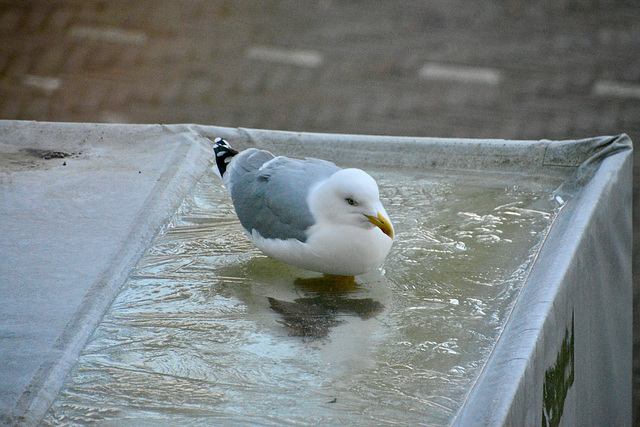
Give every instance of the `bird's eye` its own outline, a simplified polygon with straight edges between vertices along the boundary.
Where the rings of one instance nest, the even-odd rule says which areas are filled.
[[[349,205],[355,206],[359,205],[357,204],[359,203],[352,198],[348,197],[345,199]]]

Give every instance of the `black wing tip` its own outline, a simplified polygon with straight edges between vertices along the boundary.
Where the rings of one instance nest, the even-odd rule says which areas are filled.
[[[214,141],[214,147],[220,146],[230,148],[230,144],[224,139],[220,137],[216,137]]]
[[[228,142],[222,138],[218,137],[214,141],[213,149],[215,154],[216,162],[221,177],[224,176],[228,164],[235,155],[238,154],[238,151],[234,150]]]

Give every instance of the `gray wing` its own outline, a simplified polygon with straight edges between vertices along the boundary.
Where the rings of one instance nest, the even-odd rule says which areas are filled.
[[[315,223],[307,203],[307,195],[310,188],[316,183],[327,178],[340,169],[334,163],[316,159],[301,160],[282,157],[275,157],[269,152],[254,149],[250,149],[239,154],[230,165],[226,182],[238,217],[243,227],[250,232],[255,229],[265,238],[287,239],[294,238],[304,242],[307,237],[306,230]]]

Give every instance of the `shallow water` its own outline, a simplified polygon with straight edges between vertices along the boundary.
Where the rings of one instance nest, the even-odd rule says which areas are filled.
[[[451,421],[483,365],[502,328],[559,206],[550,196],[559,181],[522,178],[513,175],[455,174],[377,170],[372,173],[381,187],[382,200],[395,226],[396,238],[390,254],[380,270],[356,278],[356,284],[332,283],[316,279],[320,275],[284,265],[263,256],[247,239],[235,217],[229,197],[213,173],[202,179],[138,264],[91,339],[44,420],[45,425],[97,423],[104,425],[283,425],[380,425],[442,424]]]

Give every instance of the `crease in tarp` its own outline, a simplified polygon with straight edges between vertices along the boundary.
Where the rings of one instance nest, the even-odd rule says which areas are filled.
[[[594,175],[604,159],[625,150],[632,150],[632,143],[629,137],[625,134],[612,137],[602,137],[576,141],[577,145],[586,146],[589,156],[580,164],[573,174],[566,179],[553,193],[554,197],[559,196],[565,200],[576,195],[589,181]]]

